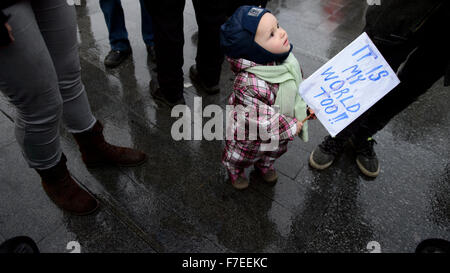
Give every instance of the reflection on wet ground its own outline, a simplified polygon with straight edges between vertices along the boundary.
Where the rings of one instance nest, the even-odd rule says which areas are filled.
[[[41,188],[37,175],[26,166],[12,132],[14,109],[0,96],[0,128],[3,132],[0,139],[1,164],[0,239],[25,234],[37,240],[43,252],[67,252],[66,246],[69,241],[79,241],[83,252],[368,252],[367,245],[370,241],[380,242],[382,252],[412,252],[421,240],[432,237],[450,239],[449,170],[450,147],[447,140],[450,129],[450,113],[443,97],[447,94],[440,81],[424,96],[398,116],[383,130],[375,136],[379,144],[376,148],[382,167],[381,175],[375,180],[366,179],[357,169],[351,149],[347,149],[332,167],[322,173],[311,169],[307,162],[309,154],[327,133],[317,121],[310,124],[310,142],[305,144],[296,139],[289,147],[289,151],[275,164],[280,176],[278,184],[271,188],[253,179],[248,191],[236,192],[226,180],[226,173],[220,163],[223,141],[173,141],[170,132],[174,120],[168,108],[156,104],[149,94],[148,87],[155,65],[149,61],[141,35],[138,1],[124,0],[123,5],[133,53],[132,58],[116,69],[106,69],[102,61],[110,49],[103,15],[97,1],[82,1],[82,6],[78,7],[80,53],[84,81],[94,114],[104,123],[106,138],[116,144],[136,147],[148,152],[149,160],[144,166],[135,168],[87,170],[82,163],[74,140],[63,130],[63,150],[69,159],[68,165],[74,177],[101,200],[103,206],[97,214],[85,217],[74,217],[60,211],[50,202]],[[367,7],[366,0],[271,0],[268,5],[288,34],[307,77],[361,33],[364,26],[364,14]],[[192,3],[187,1],[184,19],[185,23],[184,71],[186,75],[195,58],[196,23]],[[220,95],[203,97],[203,106],[217,104],[223,107],[230,92],[233,76],[229,69],[224,63]],[[201,96],[192,86],[185,88],[186,103],[192,108],[195,96]]]

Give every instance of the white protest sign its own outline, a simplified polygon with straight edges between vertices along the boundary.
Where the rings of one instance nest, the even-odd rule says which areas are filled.
[[[300,84],[299,93],[308,105],[314,110],[317,117],[327,130],[333,137],[346,127],[401,82],[365,32],[356,39],[334,57],[309,77]]]

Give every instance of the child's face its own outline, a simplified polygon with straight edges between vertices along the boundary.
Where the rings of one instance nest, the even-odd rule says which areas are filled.
[[[286,31],[283,28],[279,27],[277,19],[270,13],[265,13],[262,17],[258,25],[257,31],[255,37],[255,41],[262,47],[272,53],[276,54],[287,53],[290,49],[290,45]]]

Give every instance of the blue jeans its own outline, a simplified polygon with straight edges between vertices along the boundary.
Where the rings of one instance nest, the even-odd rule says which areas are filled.
[[[120,0],[100,0],[100,6],[103,12],[109,33],[109,39],[112,50],[118,50],[122,51],[131,49],[130,43],[128,39],[128,33],[126,29],[123,9]],[[144,3],[140,0],[142,25],[141,29],[144,42],[148,45],[153,45],[153,29],[150,15],[147,12],[144,6]]]

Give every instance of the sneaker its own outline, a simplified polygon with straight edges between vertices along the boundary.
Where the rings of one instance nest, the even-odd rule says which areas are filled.
[[[336,156],[342,152],[344,148],[345,140],[338,138],[333,138],[330,136],[326,136],[323,142],[316,147],[311,154],[309,160],[310,165],[315,169],[322,170],[328,168],[333,162]]]
[[[147,43],[146,47],[148,55],[149,60],[154,63],[156,62],[156,54],[154,45],[148,45]]]
[[[377,177],[380,171],[379,163],[375,152],[373,146],[377,143],[373,138],[369,137],[367,140],[361,141],[357,141],[352,138],[352,142],[356,149],[356,162],[360,170],[366,175],[370,177]]]
[[[249,181],[246,177],[242,176],[239,176],[236,180],[232,181],[232,183],[233,187],[239,190],[241,190],[246,189],[249,185]]]
[[[189,71],[189,75],[193,85],[197,88],[196,89],[204,92],[211,95],[216,94],[220,92],[220,88],[218,84],[217,85],[207,86],[203,80],[201,79],[198,71],[196,65],[192,65]]]
[[[158,85],[156,81],[152,80],[150,82],[150,93],[153,98],[157,101],[161,102],[169,106],[169,107],[173,107],[177,105],[184,105],[186,104],[183,96],[181,98],[174,101],[167,99],[163,93],[162,93],[161,89]]]
[[[119,65],[130,56],[132,51],[130,50],[121,51],[117,50],[111,50],[105,58],[104,63],[106,67],[111,68],[117,67]]]

